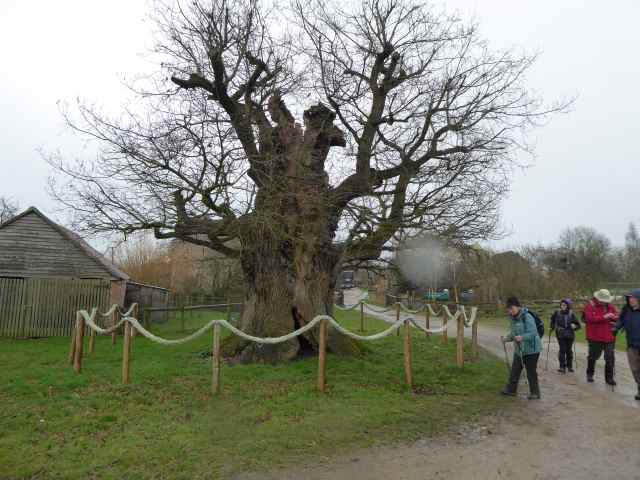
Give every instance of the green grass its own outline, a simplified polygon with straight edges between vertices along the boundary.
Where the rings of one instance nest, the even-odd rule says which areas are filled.
[[[178,348],[158,346],[139,336],[134,341],[130,386],[121,386],[121,337],[115,349],[104,336],[97,339],[95,356],[85,358],[82,374],[76,375],[67,363],[68,338],[0,341],[0,478],[98,478],[103,479],[174,478],[178,479],[227,478],[240,471],[262,471],[305,462],[319,461],[363,447],[406,441],[437,434],[458,423],[473,419],[507,404],[496,394],[505,378],[505,364],[483,353],[479,361],[467,363],[462,370],[455,366],[455,344],[442,345],[439,337],[428,339],[414,331],[413,336],[415,394],[403,385],[402,337],[392,336],[368,345],[368,354],[362,358],[342,358],[328,355],[327,394],[316,392],[317,359],[312,357],[282,365],[224,365],[222,370],[223,394],[214,398],[210,395],[211,361],[199,355],[210,347],[210,335]],[[153,330],[165,336],[180,337],[179,321],[174,320]],[[338,315],[339,320],[353,331],[359,327],[359,312],[345,312]],[[213,315],[200,313],[186,324],[191,330]],[[370,332],[387,326],[369,317],[366,322]]]

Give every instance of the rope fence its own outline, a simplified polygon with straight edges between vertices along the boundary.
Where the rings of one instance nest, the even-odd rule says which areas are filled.
[[[468,317],[464,306],[459,306],[454,314],[444,305],[437,315],[429,304],[424,310],[426,323],[424,327],[412,316],[401,318],[402,305],[398,303],[390,309],[376,309],[362,299],[357,303],[339,310],[352,310],[359,306],[361,311],[361,330],[364,334],[364,309],[369,309],[379,314],[385,313],[395,309],[396,318],[386,330],[370,335],[359,334],[345,328],[332,317],[328,315],[318,315],[305,325],[290,333],[277,337],[257,337],[242,331],[227,320],[213,319],[194,332],[182,338],[174,339],[167,339],[154,334],[138,321],[139,308],[135,303],[125,312],[118,305],[114,305],[106,312],[100,312],[95,307],[91,311],[79,310],[76,314],[75,328],[71,338],[69,361],[77,373],[81,372],[82,367],[84,336],[85,330],[90,331],[89,355],[94,353],[95,335],[115,335],[118,330],[123,328],[122,382],[128,385],[130,378],[130,361],[133,338],[137,333],[155,343],[166,346],[181,345],[192,341],[213,330],[212,353],[213,360],[212,377],[212,394],[219,394],[221,387],[220,381],[222,360],[220,348],[221,331],[222,327],[233,334],[250,342],[273,345],[289,341],[317,327],[319,328],[319,353],[318,389],[323,392],[326,385],[326,351],[328,326],[332,327],[341,334],[358,341],[376,341],[400,331],[401,326],[405,326],[404,352],[405,383],[412,388],[411,326],[424,332],[428,335],[440,333],[446,335],[449,320],[457,322],[457,364],[462,367],[464,363],[464,327],[472,327],[472,347],[474,355],[477,355],[477,307],[472,307]],[[102,328],[97,321],[98,317],[111,318],[111,326]],[[430,328],[429,323],[432,316],[441,320],[442,324],[437,328]],[[421,312],[421,310],[407,312],[413,315]]]

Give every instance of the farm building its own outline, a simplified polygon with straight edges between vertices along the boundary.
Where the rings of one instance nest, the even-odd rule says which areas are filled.
[[[36,208],[32,207],[22,213],[0,225],[0,336],[23,337],[62,336],[70,334],[77,310],[95,307],[106,310],[113,302],[124,306],[126,286],[129,277],[116,267],[76,234],[52,221]]]

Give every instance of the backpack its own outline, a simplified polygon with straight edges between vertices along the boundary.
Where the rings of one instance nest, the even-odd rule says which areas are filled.
[[[537,331],[540,338],[544,337],[545,329],[544,323],[541,319],[536,313],[531,310],[528,310],[528,312],[534,319]]]

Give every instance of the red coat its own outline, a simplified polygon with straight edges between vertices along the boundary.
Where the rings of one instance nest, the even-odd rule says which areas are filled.
[[[612,331],[612,327],[615,323],[619,316],[618,312],[615,306],[611,304],[604,304],[593,298],[585,308],[584,315],[586,326],[586,336],[588,341],[603,342],[614,342],[615,338]],[[603,317],[608,313],[613,313],[616,318],[608,319]]]

